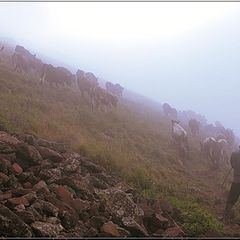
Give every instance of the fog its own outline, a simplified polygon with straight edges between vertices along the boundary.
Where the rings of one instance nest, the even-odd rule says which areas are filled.
[[[47,56],[63,63],[74,71],[79,68],[87,71],[91,71],[97,76],[107,81],[118,82],[126,88],[132,90],[162,103],[167,102],[179,110],[192,110],[205,116],[211,122],[218,120],[226,127],[233,129],[236,134],[240,133],[240,111],[238,105],[240,101],[239,90],[240,64],[240,3],[236,2],[179,2],[156,2],[104,2],[98,3],[74,2],[66,3],[56,2],[2,3],[0,5],[0,26],[2,38],[12,39],[18,44],[23,45],[38,56]]]

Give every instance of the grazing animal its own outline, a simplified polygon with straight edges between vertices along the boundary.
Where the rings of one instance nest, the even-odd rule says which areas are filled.
[[[200,132],[199,131],[200,122],[195,119],[190,119],[188,123],[189,124],[189,128],[190,128],[192,134],[195,135]]]
[[[1,49],[0,47],[0,52],[4,50],[4,46],[2,45]]]
[[[124,89],[121,85],[117,83],[118,84],[114,84],[110,82],[106,82],[105,86],[107,91],[116,96],[121,97],[122,95],[122,93]]]
[[[94,103],[97,108],[97,109],[101,109],[100,108],[104,110],[109,107],[117,107],[117,103],[118,101],[117,97],[110,94],[109,92],[102,88],[98,86],[99,87],[94,88]]]
[[[12,59],[12,63],[13,65],[14,71],[19,72],[23,74],[28,74],[29,70],[30,69],[27,61],[25,57],[24,57],[18,53],[14,53],[11,58]]]
[[[217,142],[215,138],[211,137],[207,137],[201,144],[201,152],[212,162],[213,166],[217,168],[219,167],[219,163],[221,156],[221,151],[219,143]]]
[[[79,69],[76,73],[76,78],[77,84],[81,93],[81,94],[84,98],[84,94],[87,93],[93,102],[94,89],[99,85],[97,78],[93,75],[95,74],[89,73],[85,73],[84,71],[80,70]]]
[[[226,139],[220,139],[217,141],[220,149],[220,158],[222,161],[223,162],[227,162],[230,153],[229,152],[229,145]]]
[[[187,132],[179,125],[179,121],[172,120],[172,138],[174,142],[175,145],[177,146],[181,157],[185,158],[183,159],[189,158],[189,148]]]
[[[58,68],[53,66],[54,65],[48,64],[43,64],[41,74],[41,78],[43,82],[47,82],[48,83],[52,86],[54,84],[57,88],[59,85],[63,85],[63,83],[61,79],[61,72]]]
[[[176,109],[171,107],[168,103],[164,103],[162,107],[163,107],[164,114],[168,117],[172,119],[177,120],[177,111]]]

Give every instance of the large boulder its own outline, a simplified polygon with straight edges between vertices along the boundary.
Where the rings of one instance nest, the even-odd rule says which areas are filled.
[[[43,159],[49,159],[53,161],[54,162],[61,162],[63,159],[62,155],[55,151],[51,149],[44,147],[39,147],[38,149]]]
[[[21,141],[5,132],[1,131],[0,132],[0,153],[7,153],[7,154],[16,152],[20,143],[21,143]]]
[[[4,205],[0,204],[0,236],[7,237],[32,237],[32,234],[28,225],[23,222],[19,217],[19,216],[14,213],[6,207]]]
[[[16,154],[17,158],[17,160],[19,163],[23,168],[27,168],[34,165],[38,165],[42,158],[40,154],[36,148],[34,146],[28,145],[25,143],[18,146],[18,150]]]

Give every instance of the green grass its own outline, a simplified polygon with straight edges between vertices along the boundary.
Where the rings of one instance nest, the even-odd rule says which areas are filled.
[[[27,81],[22,77],[0,68],[0,124],[12,132],[25,132],[32,133],[44,138],[65,143],[69,148],[82,154],[101,164],[110,171],[114,171],[118,175],[137,187],[142,194],[147,197],[157,197],[161,195],[171,196],[183,199],[189,193],[195,201],[199,201],[199,193],[192,192],[190,189],[196,186],[206,193],[209,189],[208,182],[194,177],[190,173],[196,170],[205,170],[209,168],[207,161],[200,156],[198,150],[198,140],[191,138],[191,161],[187,163],[186,167],[182,166],[177,153],[171,143],[170,121],[163,116],[159,109],[154,109],[134,103],[125,99],[120,99],[117,109],[102,112],[95,110],[91,110],[89,99],[82,98],[79,93],[66,88],[58,89],[32,81]],[[183,226],[188,233],[202,234],[210,228],[215,229],[217,225],[211,216],[195,208],[194,216],[187,214],[188,206],[182,201],[181,206],[183,207],[186,220]],[[208,229],[205,225],[201,227],[203,219],[209,219],[210,224]],[[197,216],[201,216],[199,221],[194,220]]]

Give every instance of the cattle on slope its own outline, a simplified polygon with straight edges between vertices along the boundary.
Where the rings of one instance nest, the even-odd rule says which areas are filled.
[[[189,157],[189,148],[187,132],[179,125],[179,121],[172,120],[172,138],[174,143],[177,147],[181,157],[184,159],[188,159]]]
[[[188,123],[189,125],[190,130],[193,135],[195,135],[199,133],[199,129],[200,123],[198,120],[194,119],[190,119]]]
[[[164,103],[162,107],[163,107],[164,114],[168,117],[172,119],[177,120],[177,111],[176,109],[171,107],[168,103]]]
[[[27,75],[31,74],[32,76],[37,78],[40,79],[41,71],[43,64],[41,60],[35,57],[37,56],[30,53],[30,52],[23,47],[18,45],[15,48],[15,50],[11,58],[12,58],[12,62],[14,70],[15,71],[26,74]]]
[[[82,96],[84,97],[85,93],[91,98],[91,102],[92,101],[94,96],[93,95],[94,87],[95,89],[98,85],[99,84],[97,79],[94,74],[90,73],[91,72],[85,73],[84,71],[80,70],[79,69],[76,73],[76,78],[77,84]]]
[[[219,163],[221,158],[221,151],[220,146],[216,140],[216,139],[212,137],[209,137],[204,140],[204,141],[200,143],[201,145],[201,151],[212,163],[215,168],[217,168],[219,167]]]
[[[124,89],[121,85],[117,83],[118,84],[114,84],[110,82],[106,82],[105,86],[107,91],[114,95],[119,97],[122,96],[122,93]]]
[[[112,107],[116,108],[118,100],[116,96],[114,96],[104,89],[98,86],[99,87],[94,88],[94,94],[93,103],[96,107],[97,109],[101,109],[105,111],[108,107]]]

